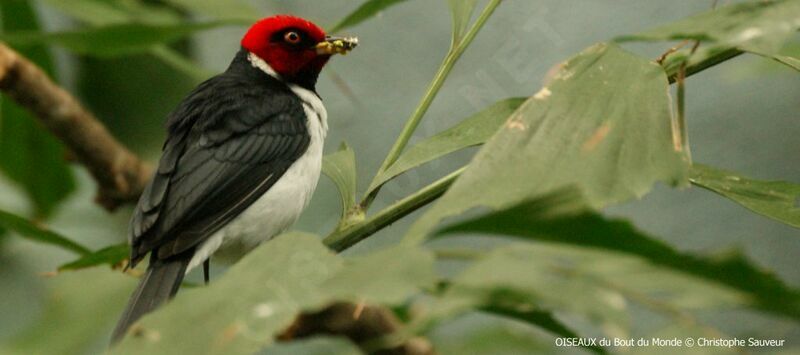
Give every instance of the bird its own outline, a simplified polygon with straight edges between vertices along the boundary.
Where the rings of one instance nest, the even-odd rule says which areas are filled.
[[[186,273],[202,264],[207,283],[210,256],[218,251],[246,252],[281,233],[294,224],[310,201],[320,176],[324,140],[328,129],[327,112],[315,88],[319,74],[334,54],[346,54],[359,44],[356,37],[331,37],[311,21],[291,15],[276,15],[259,20],[249,28],[241,40],[239,50],[225,71],[205,81],[192,90],[166,118],[167,135],[156,171],[144,189],[130,220],[128,235],[130,247],[129,267],[134,267],[149,254],[149,264],[112,334],[111,343],[116,344],[123,338],[134,322],[175,296]]]

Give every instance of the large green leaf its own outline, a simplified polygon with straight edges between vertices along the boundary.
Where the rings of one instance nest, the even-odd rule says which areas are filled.
[[[800,319],[800,292],[788,287],[773,275],[762,270],[738,254],[715,257],[703,257],[677,251],[666,244],[644,234],[625,221],[606,219],[585,206],[584,201],[575,191],[556,192],[549,197],[527,201],[521,204],[453,225],[444,229],[439,236],[452,236],[458,233],[482,233],[506,235],[534,241],[572,245],[639,257],[658,268],[649,267],[654,273],[661,269],[677,271],[703,279],[710,284],[718,284],[726,286],[748,296],[748,303],[763,310]],[[617,269],[617,275],[624,274],[626,280],[632,280],[635,273],[641,272],[641,267],[631,267],[627,269]],[[690,297],[696,292],[675,295],[682,297]],[[671,284],[661,277],[658,283]],[[692,299],[687,299],[688,303],[694,303]]]
[[[452,354],[475,355],[479,354],[504,355],[550,355],[564,353],[556,348],[553,340],[546,337],[519,323],[505,319],[497,319],[473,316],[464,316],[426,335],[429,337],[437,354],[447,355]]]
[[[342,212],[341,223],[347,222],[348,218],[348,213],[352,211],[356,203],[357,181],[355,153],[344,141],[336,153],[330,154],[324,157],[322,165],[322,172],[332,180],[338,189],[341,198]],[[340,228],[344,226],[340,224]]]
[[[332,26],[329,32],[334,33],[357,25],[369,19],[389,7],[407,0],[367,0],[355,10],[337,23],[336,25]]]
[[[679,317],[688,309],[727,307],[744,303],[746,298],[739,293],[654,266],[639,258],[617,253],[547,243],[527,244],[518,243],[497,248],[469,266],[464,272],[452,279],[447,291],[429,304],[417,306],[424,311],[418,323],[439,322],[469,310],[478,305],[489,303],[507,311],[502,313],[530,314],[539,309],[551,310],[573,320],[584,320],[595,326],[607,338],[630,338],[633,330],[642,325],[634,315],[642,315],[640,305],[666,315],[665,320],[677,324],[686,319]],[[602,352],[602,349],[592,348],[591,350]]]
[[[379,303],[400,304],[409,297],[418,286],[431,286],[437,281],[433,272],[434,257],[429,251],[417,248],[394,247],[345,260],[345,268],[331,277],[321,285],[321,296],[334,300],[350,300],[369,303]]]
[[[89,254],[90,250],[83,246],[67,238],[49,230],[35,225],[26,219],[4,211],[0,211],[0,227],[4,228],[7,230],[12,231],[27,239],[60,247],[64,249],[69,250],[78,254],[83,255]]]
[[[135,23],[139,23],[151,25],[173,25],[180,24],[184,19],[176,12],[163,6],[149,5],[141,2],[119,1],[111,2],[104,0],[44,0],[50,5],[58,9],[74,19],[92,26],[105,26]],[[198,83],[208,78],[211,74],[177,51],[165,45],[156,45],[149,49],[148,53],[157,58],[176,70],[186,75]],[[136,65],[142,62],[136,60]]]
[[[721,333],[717,330],[692,321],[677,324],[670,324],[654,331],[650,331],[645,335],[641,337],[649,341],[649,345],[643,346],[637,344],[633,346],[622,347],[618,348],[618,352],[628,355],[673,355],[677,353],[681,355],[742,355],[744,347],[731,346],[727,347],[698,346],[697,340],[701,338],[710,339],[732,339],[736,337],[735,335]],[[658,346],[653,339],[676,339],[681,342],[681,346]],[[692,346],[686,344],[687,339],[692,339]]]
[[[143,1],[119,1],[97,0],[42,0],[48,5],[73,18],[85,23],[97,26],[103,26],[134,22],[154,25],[159,24],[174,24],[181,21],[181,17],[176,13],[162,6],[150,4]]]
[[[60,143],[40,126],[29,113],[3,96],[0,99],[0,169],[16,183],[20,185],[31,200],[39,216],[47,216],[52,212],[59,202],[63,201],[75,188],[73,175],[64,159],[64,150]],[[2,33],[25,30],[37,30],[39,27],[35,12],[26,0],[9,0],[0,2],[0,13],[2,17]],[[22,55],[39,65],[49,76],[54,77],[54,67],[48,51],[42,46],[34,46],[20,51]]]
[[[79,273],[64,273],[45,280],[47,290],[43,312],[35,316],[35,322],[29,327],[21,330],[7,341],[0,345],[0,353],[17,354],[43,354],[54,355],[97,354],[102,353],[107,343],[110,331],[136,280],[129,277],[124,277],[107,269],[97,269],[83,270]]]
[[[478,0],[447,0],[449,6],[451,10],[453,25],[453,33],[452,46],[455,47],[459,44],[465,35]]]
[[[554,80],[523,104],[488,143],[484,145],[467,169],[442,198],[412,226],[406,237],[407,242],[419,242],[445,217],[457,215],[475,207],[502,208],[573,185],[580,189],[590,205],[596,208],[642,196],[658,181],[681,184],[685,182],[688,166],[684,155],[673,146],[667,79],[662,68],[646,59],[631,54],[614,45],[600,44],[591,47],[562,65]]]
[[[161,310],[143,318],[139,327],[141,336],[129,336],[111,353],[118,354],[220,354],[250,354],[272,343],[274,335],[288,326],[299,312],[315,310],[337,300],[372,303],[395,303],[406,299],[423,287],[430,287],[434,280],[432,255],[423,249],[395,248],[371,255],[346,259],[331,253],[316,236],[296,233],[281,236],[253,251],[208,287],[184,290],[170,303]],[[194,336],[186,337],[187,332]]]
[[[578,338],[581,336],[560,321],[550,312],[538,310],[527,307],[520,307],[519,304],[505,304],[501,302],[494,302],[490,299],[487,305],[480,309],[483,311],[499,316],[530,324],[548,331],[559,337],[566,338]],[[586,349],[598,354],[607,354],[603,347],[595,345],[586,345]]]
[[[717,193],[757,213],[795,227],[800,228],[800,185],[788,182],[778,181],[763,181],[751,179],[737,174],[703,165],[696,164],[692,167],[690,180],[693,184]]]
[[[456,151],[486,142],[524,101],[524,98],[513,98],[498,102],[481,112],[440,133],[421,141],[402,154],[398,160],[387,169],[376,176],[366,194],[368,194],[378,187],[402,173]]]
[[[457,283],[448,285],[449,289],[443,296],[439,297],[430,305],[418,306],[419,309],[428,308],[421,318],[415,320],[411,327],[418,331],[424,332],[424,329],[447,324],[451,320],[457,320],[463,315],[478,311],[483,315],[491,315],[506,320],[512,320],[530,325],[541,330],[545,330],[558,337],[569,338],[577,338],[581,336],[555,317],[552,312],[544,311],[533,304],[534,300],[529,294],[520,290],[505,286],[491,285],[487,287],[465,288]],[[603,348],[596,346],[585,346],[586,350],[599,354],[607,354]],[[507,272],[504,270],[495,270],[495,272]],[[466,344],[470,341],[461,340]]]
[[[751,53],[759,55],[765,58],[771,59],[777,62],[795,70],[800,71],[800,43],[790,41],[778,52],[759,50],[758,48],[744,47],[741,49]],[[795,38],[797,38],[797,34],[794,34]]]
[[[238,0],[165,0],[165,2],[194,13],[203,15],[218,19],[230,20],[238,22],[242,24],[249,25],[262,17],[258,15],[262,12],[249,3]]]
[[[129,257],[129,253],[130,249],[127,243],[118,245],[110,246],[82,256],[74,261],[64,264],[58,267],[59,271],[84,269],[101,265],[109,265],[113,266],[118,265],[124,260]]]
[[[732,47],[764,55],[778,54],[786,41],[800,26],[800,1],[794,0],[777,0],[775,1],[752,1],[728,5],[642,32],[637,34],[618,37],[618,41],[652,41],[690,39],[713,42],[715,46]]]
[[[34,32],[19,32],[4,34],[0,39],[6,41],[15,46],[25,46],[46,44],[51,43],[63,46],[78,54],[90,55],[102,57],[111,57],[145,52],[158,45],[170,43],[186,37],[196,32],[230,24],[230,22],[218,21],[219,22],[196,23],[186,23],[170,25],[121,24],[73,31],[52,33]]]
[[[778,62],[796,70],[800,71],[800,59],[794,57],[783,55],[778,54],[774,55],[769,55],[765,57],[770,58]]]

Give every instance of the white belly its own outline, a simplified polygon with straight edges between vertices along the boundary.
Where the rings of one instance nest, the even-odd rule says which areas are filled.
[[[222,259],[237,258],[256,247],[259,243],[269,240],[286,230],[294,224],[310,201],[320,176],[327,115],[319,99],[307,90],[293,87],[293,91],[305,90],[301,97],[304,101],[304,109],[307,116],[307,126],[311,138],[308,149],[284,174],[270,189],[242,213],[213,235],[198,248],[187,268],[187,272],[202,263],[219,249]]]

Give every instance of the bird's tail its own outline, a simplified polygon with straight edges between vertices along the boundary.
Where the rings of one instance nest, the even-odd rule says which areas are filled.
[[[186,258],[176,258],[175,260],[157,261],[153,261],[132,295],[126,308],[112,333],[111,344],[115,344],[122,340],[128,329],[132,324],[144,315],[155,309],[175,295],[184,277],[186,269],[191,257]]]

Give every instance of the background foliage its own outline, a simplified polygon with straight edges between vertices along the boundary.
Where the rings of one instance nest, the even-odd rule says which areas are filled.
[[[361,4],[311,1],[209,1],[6,0],[0,3],[2,39],[41,66],[84,101],[125,144],[154,160],[163,137],[162,118],[193,85],[226,67],[246,26],[263,15],[291,11],[341,33],[358,34],[364,44],[349,57],[335,59],[318,86],[331,116],[324,181],[304,217],[293,232],[263,246],[230,268],[217,264],[211,286],[184,289],[172,304],[142,321],[143,333],[125,340],[113,353],[330,353],[355,354],[422,334],[442,353],[654,353],[658,348],[554,348],[555,336],[751,338],[787,339],[783,352],[799,352],[800,274],[797,270],[800,182],[798,106],[800,1],[722,1],[711,12],[712,2],[596,1],[581,3],[504,1],[476,1],[366,1]],[[6,291],[0,303],[0,353],[98,354],[136,279],[108,269],[126,256],[124,241],[128,209],[109,215],[91,203],[93,183],[81,169],[67,166],[64,149],[23,111],[3,98],[0,126],[0,228],[0,283]],[[316,310],[336,300],[392,306],[405,324],[401,332],[358,348],[344,339],[327,337],[274,345],[273,336],[288,326],[298,312]],[[371,235],[378,228],[438,196],[452,185],[433,205]],[[653,60],[681,41],[687,41],[659,65]],[[738,353],[740,349],[706,348],[696,352]],[[683,69],[691,78],[670,88]]]

